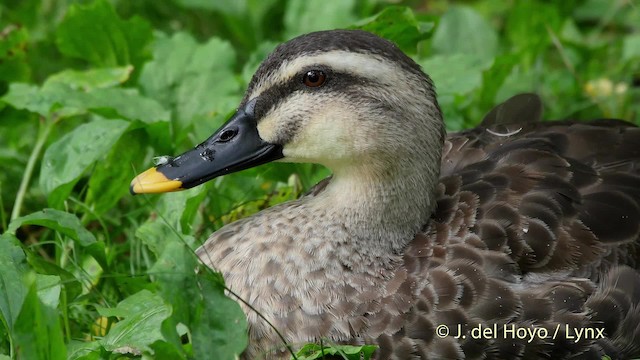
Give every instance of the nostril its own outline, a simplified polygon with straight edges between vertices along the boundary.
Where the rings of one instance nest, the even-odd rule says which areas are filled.
[[[229,128],[231,129],[225,129],[220,135],[218,141],[221,142],[226,142],[234,138],[237,134],[237,129],[233,128]]]
[[[211,149],[205,149],[204,151],[200,153],[200,155],[204,160],[209,161],[214,161],[215,157],[215,150]]]

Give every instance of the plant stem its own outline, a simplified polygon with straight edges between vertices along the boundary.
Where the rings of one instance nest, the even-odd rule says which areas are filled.
[[[71,335],[68,310],[68,305],[66,289],[63,284],[61,293],[63,314],[62,314],[64,326],[64,332],[66,337],[67,343],[70,343],[71,339]]]
[[[28,186],[32,176],[35,165],[39,157],[43,147],[50,133],[54,126],[55,121],[48,121],[45,118],[44,123],[44,127],[41,125],[37,141],[29,158],[26,166],[25,171],[18,190],[11,214],[10,221],[11,221],[19,217],[21,209]]]
[[[0,205],[0,233],[4,233],[6,230],[8,226],[6,216],[4,209],[4,207]],[[0,180],[0,204],[3,204],[2,193],[2,183]]]

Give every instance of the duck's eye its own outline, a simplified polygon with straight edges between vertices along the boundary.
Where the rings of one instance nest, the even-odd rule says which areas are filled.
[[[227,129],[222,132],[219,137],[219,139],[218,141],[222,142],[226,142],[232,139],[237,134],[237,130],[233,128],[229,129]]]
[[[317,87],[321,86],[325,83],[326,79],[326,75],[323,71],[319,70],[310,70],[305,73],[303,77],[303,83],[308,87]]]

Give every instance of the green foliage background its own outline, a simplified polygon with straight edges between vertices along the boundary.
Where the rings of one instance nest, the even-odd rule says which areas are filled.
[[[518,92],[537,92],[544,100],[547,119],[616,117],[640,123],[640,10],[635,0],[500,1],[270,0],[94,0],[4,0],[0,5],[0,263],[0,359],[93,359],[129,357],[168,359],[202,358],[214,353],[216,359],[232,359],[246,347],[246,325],[239,305],[224,296],[221,277],[198,267],[192,251],[221,225],[296,196],[328,173],[316,165],[271,164],[220,178],[200,188],[162,196],[129,196],[128,185],[135,174],[152,165],[154,156],[180,153],[203,140],[232,113],[258,64],[275,45],[299,34],[322,29],[354,27],[372,31],[392,40],[413,57],[435,81],[449,130],[474,126],[492,106]]]

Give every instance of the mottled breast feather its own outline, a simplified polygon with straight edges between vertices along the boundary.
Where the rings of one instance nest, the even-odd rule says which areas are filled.
[[[393,254],[369,272],[357,272],[343,260],[350,234],[342,222],[331,217],[332,209],[309,208],[310,199],[321,196],[333,179],[326,179],[298,201],[282,204],[230,225],[215,233],[197,253],[205,264],[221,270],[231,288],[265,315],[295,347],[307,341],[348,344],[378,344],[375,359],[600,359],[606,354],[614,360],[640,356],[640,276],[638,272],[640,221],[640,128],[619,120],[543,122],[540,98],[526,93],[513,98],[491,110],[478,128],[449,135],[444,141],[439,185],[435,188],[436,207],[424,227],[407,246],[403,254]],[[247,306],[251,342],[243,358],[289,359],[289,355],[272,329]],[[301,48],[341,46],[337,44],[301,43],[277,54],[284,58]]]
[[[640,277],[637,268],[640,227],[640,129],[628,123],[616,120],[542,122],[540,100],[534,95],[520,95],[492,110],[478,128],[449,135],[445,140],[440,181],[436,191],[437,206],[430,219],[425,219],[425,227],[395,260],[368,274],[356,273],[331,258],[339,249],[332,248],[325,239],[345,236],[343,227],[327,221],[323,212],[297,217],[306,200],[322,193],[331,179],[324,181],[300,200],[263,211],[260,218],[244,219],[218,232],[199,250],[199,256],[211,267],[221,266],[226,279],[248,301],[270,311],[267,316],[293,345],[322,338],[328,343],[377,344],[376,359],[579,359],[601,359],[605,354],[616,360],[640,356]],[[246,307],[251,327],[251,343],[243,357],[248,358],[290,358],[270,328]],[[288,237],[274,245],[268,233],[284,230]],[[539,335],[520,337],[503,335],[511,329]],[[592,329],[589,337],[576,341],[577,329]],[[242,249],[245,243],[265,250],[256,255]],[[486,328],[494,335],[473,337],[471,331]],[[450,330],[449,336],[437,336],[444,325]],[[264,274],[251,269],[262,261]],[[304,245],[293,241],[298,236],[305,236]],[[454,338],[460,330],[467,337]],[[236,240],[243,238],[252,239],[241,244]]]

